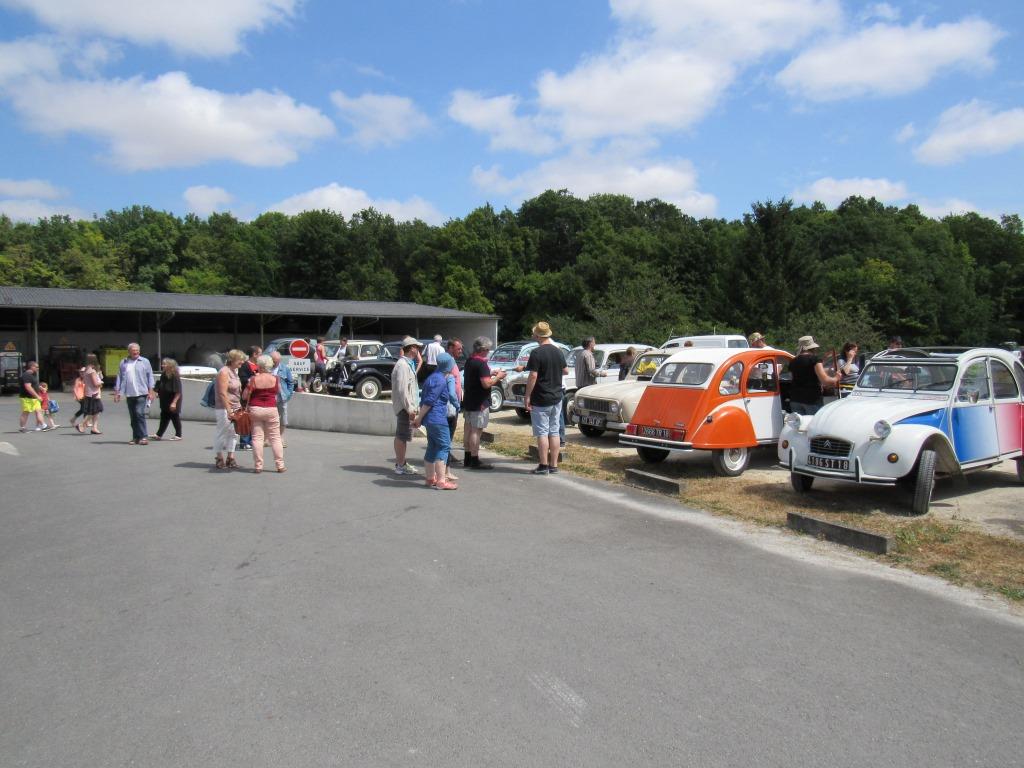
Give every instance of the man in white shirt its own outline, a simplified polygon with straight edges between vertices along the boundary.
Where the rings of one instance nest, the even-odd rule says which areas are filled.
[[[132,430],[131,444],[148,445],[148,427],[146,421],[146,411],[150,402],[155,398],[155,379],[151,365],[148,359],[141,357],[140,344],[132,342],[128,347],[128,356],[121,361],[114,389],[114,401],[119,402],[121,397],[125,397],[128,407]]]

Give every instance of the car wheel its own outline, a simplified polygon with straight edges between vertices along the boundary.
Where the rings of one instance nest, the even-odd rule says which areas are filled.
[[[659,463],[667,458],[669,454],[668,450],[644,447],[637,447],[637,452],[642,461],[649,464]]]
[[[713,466],[716,473],[721,476],[735,477],[741,475],[749,465],[750,459],[750,452],[748,448],[743,447],[712,451],[712,458]]]
[[[1016,459],[1018,481],[1024,483],[1024,457]]]
[[[601,428],[583,424],[579,424],[579,428],[582,434],[588,437],[596,438],[601,436],[605,430]]]
[[[934,486],[936,454],[933,450],[923,450],[919,458],[913,495],[912,512],[916,515],[923,515],[928,512]]]
[[[365,378],[356,387],[357,393],[360,398],[368,400],[375,400],[380,395],[381,387],[379,381],[373,378]]]
[[[793,472],[791,472],[791,484],[794,490],[800,493],[803,493],[811,490],[814,481],[814,477]]]
[[[322,394],[324,390],[324,382],[319,378],[315,378],[310,384],[310,391],[318,394]]]
[[[523,408],[516,408],[515,411],[517,415],[521,420],[526,421],[530,421],[531,417],[530,412]]]
[[[489,408],[490,412],[497,412],[502,408],[503,402],[503,394],[500,387],[493,387],[490,389],[489,402]]]

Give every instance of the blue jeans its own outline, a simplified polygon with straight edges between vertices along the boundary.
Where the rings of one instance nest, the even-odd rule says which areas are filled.
[[[146,438],[148,434],[148,430],[146,418],[146,410],[147,396],[138,396],[136,397],[126,397],[132,431],[132,437],[135,442]]]

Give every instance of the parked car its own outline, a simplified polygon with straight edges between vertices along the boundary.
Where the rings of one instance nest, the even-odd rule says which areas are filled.
[[[678,337],[670,339],[663,344],[661,348],[666,349],[681,348],[686,346],[688,341],[690,347],[716,347],[739,348],[749,348],[748,339],[740,335],[727,334],[725,335],[699,335]]]
[[[362,399],[373,400],[378,398],[383,392],[390,391],[392,371],[401,353],[401,342],[391,342],[384,344],[378,343],[378,354],[371,358],[355,358],[349,357],[328,369],[325,387],[329,393],[340,395],[354,394]]]
[[[673,354],[671,350],[653,350],[637,356],[625,379],[603,382],[579,389],[568,406],[571,422],[577,424],[583,434],[592,437],[599,437],[607,430],[621,432],[625,430],[633,415],[643,393],[660,365]]]
[[[627,349],[631,347],[638,351],[645,351],[652,348],[648,345],[633,343],[606,343],[595,345],[594,355],[599,377],[614,377],[608,381],[617,381],[619,362]],[[504,389],[505,393],[504,406],[515,408],[518,415],[525,420],[530,418],[525,408],[525,392],[528,372],[513,374],[506,383]],[[578,354],[584,349],[579,346],[572,349],[566,357],[567,374],[563,376],[563,386],[566,396],[566,424],[572,424],[570,404],[576,393],[575,361]]]
[[[530,353],[539,344],[535,341],[504,342],[495,348],[488,357],[488,365],[492,371],[505,370],[508,377],[491,389],[489,408],[490,412],[495,412],[504,407],[504,402],[508,398],[509,388],[513,380],[521,380],[525,382],[525,376],[515,374],[522,374],[515,369],[525,367],[528,361]],[[567,358],[572,349],[562,342],[553,342],[562,351],[563,356]]]
[[[1006,459],[1016,459],[1018,478],[1024,481],[1024,395],[1024,367],[1009,351],[991,348],[908,348],[879,353],[867,363],[850,395],[824,406],[814,416],[787,415],[778,448],[779,460],[790,469],[793,488],[802,492],[810,489],[816,477],[877,485],[905,484],[913,489],[911,508],[916,515],[928,512],[936,476],[951,476],[990,467]]]
[[[706,347],[681,349],[664,361],[645,390],[629,424],[618,442],[634,447],[645,462],[654,463],[664,460],[673,451],[710,450],[715,471],[722,476],[739,476],[748,467],[752,448],[777,443],[783,424],[781,373],[793,356],[783,350]]]

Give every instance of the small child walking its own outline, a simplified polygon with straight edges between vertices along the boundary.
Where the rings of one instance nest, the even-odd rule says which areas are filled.
[[[51,401],[48,390],[48,384],[45,382],[41,382],[39,387],[41,398],[40,408],[44,416],[45,425],[42,431],[49,431],[57,428],[53,415],[60,408],[55,401]]]

